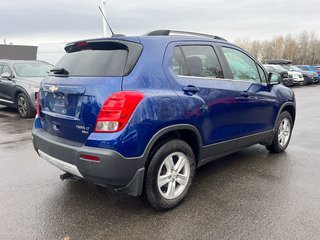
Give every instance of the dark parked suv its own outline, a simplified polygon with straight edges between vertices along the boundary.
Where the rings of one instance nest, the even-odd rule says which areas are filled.
[[[185,197],[192,183],[197,168],[218,158],[255,144],[263,144],[270,152],[283,152],[289,143],[296,115],[294,93],[288,88],[278,83],[282,80],[279,75],[272,73],[268,74],[261,64],[242,49],[219,37],[207,35],[164,30],[152,32],[144,36],[134,37],[117,37],[81,41],[68,44],[65,48],[67,53],[51,71],[51,74],[42,81],[37,112],[32,132],[35,149],[40,156],[65,172],[60,178],[79,177],[98,185],[104,186],[136,196],[144,194],[155,209],[166,210],[177,206]]]
[[[36,108],[36,96],[39,90],[40,85],[42,78],[48,74],[50,69],[54,66],[46,62],[42,61],[33,61],[11,60],[0,60],[0,104],[5,105],[11,107],[16,107],[21,117],[25,118],[28,117],[34,117]]]

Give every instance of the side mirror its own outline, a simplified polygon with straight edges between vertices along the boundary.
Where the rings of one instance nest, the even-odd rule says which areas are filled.
[[[276,85],[281,83],[282,79],[280,75],[276,73],[269,73],[268,76],[269,84],[272,85]]]
[[[9,72],[5,72],[3,73],[2,73],[0,77],[3,78],[5,78],[9,80],[12,78],[11,74]]]

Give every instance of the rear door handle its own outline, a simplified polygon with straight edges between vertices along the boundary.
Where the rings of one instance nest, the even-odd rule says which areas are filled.
[[[198,92],[199,92],[200,89],[197,87],[190,85],[183,87],[182,90],[187,93],[189,94],[192,93],[190,94],[194,94]]]

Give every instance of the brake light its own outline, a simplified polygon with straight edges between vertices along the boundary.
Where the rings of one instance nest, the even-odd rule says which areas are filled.
[[[36,111],[37,117],[40,117],[40,92],[38,92],[38,94],[36,96]]]
[[[136,107],[143,98],[144,96],[142,93],[133,91],[124,91],[122,92],[118,92],[109,97],[104,104],[101,109],[96,122],[95,132],[117,132],[123,129],[128,122]]]
[[[76,42],[74,45],[77,47],[81,48],[85,48],[89,46],[88,42],[84,41],[82,42]]]

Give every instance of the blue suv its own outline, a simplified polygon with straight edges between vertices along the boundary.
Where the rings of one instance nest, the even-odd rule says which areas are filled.
[[[60,178],[77,177],[101,186],[105,186],[117,191],[136,196],[145,195],[153,207],[158,210],[168,210],[178,205],[185,197],[192,183],[197,168],[216,159],[255,144],[263,144],[271,152],[283,152],[289,144],[296,114],[295,99],[294,93],[288,88],[280,84],[281,77],[273,73],[267,73],[263,66],[244,50],[219,37],[202,34],[165,30],[159,30],[139,37],[115,36],[111,38],[80,41],[67,44],[65,48],[67,53],[56,65],[42,82],[38,96],[37,113],[32,131],[34,148],[40,156],[65,172]]]

